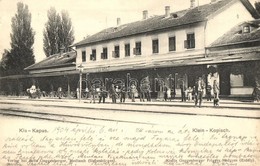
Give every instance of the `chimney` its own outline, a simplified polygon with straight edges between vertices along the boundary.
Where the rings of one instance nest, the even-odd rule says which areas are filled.
[[[196,7],[196,0],[190,0],[190,8],[192,8]]]
[[[165,6],[165,17],[170,17],[170,6]]]
[[[117,18],[117,26],[120,26],[121,24],[121,19],[119,18]]]
[[[148,19],[148,12],[149,11],[145,10],[143,12],[143,20]]]

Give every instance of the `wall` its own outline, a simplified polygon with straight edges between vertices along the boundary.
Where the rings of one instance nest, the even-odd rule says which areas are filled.
[[[231,95],[236,96],[251,96],[254,88],[252,87],[231,87]]]
[[[253,18],[246,8],[245,7],[240,1],[234,1],[236,2],[232,2],[232,5],[225,8],[212,15],[207,23],[206,28],[206,46],[208,46],[217,39],[232,28],[238,24],[245,21],[252,20]]]
[[[121,64],[130,65],[139,62],[149,63],[158,61],[163,60],[165,61],[175,59],[189,58],[193,56],[200,55],[204,54],[204,24],[199,24],[187,27],[180,27],[179,29],[175,29],[167,31],[168,32],[155,33],[147,35],[142,35],[125,38],[114,40],[104,43],[100,43],[96,45],[79,48],[77,50],[77,64],[81,63],[88,68],[100,66],[123,65]],[[184,40],[186,40],[186,34],[194,31],[195,35],[195,49],[188,49],[184,48]],[[171,36],[176,36],[176,51],[169,52],[168,41]],[[133,50],[137,41],[141,41],[142,45],[142,55],[134,55]],[[159,39],[159,53],[153,54],[152,51],[152,39]],[[120,48],[120,58],[112,58],[112,51],[114,51],[114,46],[119,44]],[[108,48],[108,59],[104,60],[100,58],[103,50],[103,46]],[[130,57],[125,57],[124,47],[126,43],[130,43]],[[97,57],[96,61],[90,61],[90,54],[92,53],[92,49],[96,49]],[[82,56],[82,51],[86,51],[86,62],[82,63],[81,54]]]

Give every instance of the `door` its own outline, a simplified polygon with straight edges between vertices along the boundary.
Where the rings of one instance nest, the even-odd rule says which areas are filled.
[[[220,69],[220,76],[219,74],[220,80],[220,84],[219,82],[220,90],[220,95],[230,95],[230,71],[229,67],[225,66],[221,66]]]

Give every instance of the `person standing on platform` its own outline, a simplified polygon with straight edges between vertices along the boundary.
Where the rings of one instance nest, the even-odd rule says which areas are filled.
[[[255,102],[259,102],[260,100],[260,91],[259,87],[255,86],[253,92],[252,93],[253,101]]]
[[[219,91],[220,89],[218,84],[216,80],[214,80],[213,85],[214,100],[213,102],[214,106],[219,106]]]
[[[169,100],[170,102],[172,97],[171,94],[171,89],[169,88],[167,88],[167,92],[165,93],[167,93],[167,97]]]
[[[164,96],[164,101],[167,101],[168,97],[167,90],[168,92],[168,89],[166,85],[164,84],[163,90]]]
[[[76,99],[79,99],[79,88],[77,88],[76,91]]]
[[[207,101],[211,101],[211,94],[212,86],[208,83],[206,90]]]
[[[146,94],[147,101],[151,102],[151,92],[150,85],[147,89]]]
[[[150,83],[149,76],[146,76],[143,81],[142,84],[143,89],[142,87],[142,89],[144,93],[144,97],[146,97],[147,101],[151,101],[151,94]]]
[[[140,86],[140,101],[142,102],[146,101],[144,100],[145,98],[145,93],[144,86],[142,83]]]
[[[130,87],[130,96],[132,100],[132,102],[135,102],[135,94],[137,91],[136,86],[133,82]]]
[[[117,85],[115,89],[117,95],[115,96],[118,98],[119,98],[120,92],[121,90],[118,85]]]
[[[95,103],[96,89],[95,85],[93,85],[91,89],[90,96],[90,103],[93,103],[91,102]]]
[[[186,93],[185,95],[186,91],[186,88],[184,84],[184,82],[182,82],[181,86],[180,84],[181,94],[181,100],[182,102],[186,102]]]
[[[123,85],[120,92],[120,102],[122,102],[120,103],[125,102],[126,94],[126,89],[124,85]]]
[[[99,96],[99,102],[100,104],[102,100],[103,103],[105,103],[105,99],[107,95],[106,96],[106,92],[104,88],[105,87],[101,87],[100,89]]]
[[[110,94],[111,92],[112,103],[116,103],[117,94],[116,91],[114,84],[112,84],[111,87]]]
[[[199,107],[201,107],[202,101],[203,92],[204,88],[204,83],[201,77],[199,77],[199,78],[195,85],[195,92],[197,95],[195,101],[195,108],[199,102]]]
[[[196,102],[197,98],[198,100],[197,95],[196,85],[197,81],[195,84],[195,86],[193,86],[192,91],[192,93],[195,104],[196,105],[197,100]]]
[[[219,89],[220,91],[219,86],[216,80],[214,80],[213,85],[214,98],[219,98]]]
[[[60,86],[57,91],[58,91],[58,98],[61,99],[62,97],[62,88]]]
[[[188,101],[192,101],[192,93],[193,91],[191,87],[189,87],[187,91]]]

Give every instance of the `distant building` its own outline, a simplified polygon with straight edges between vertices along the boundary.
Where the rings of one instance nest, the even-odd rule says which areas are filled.
[[[207,59],[211,65],[211,63],[216,65],[212,65],[217,69],[217,75],[219,72],[220,78],[221,93],[234,96],[240,96],[251,95],[255,86],[260,87],[260,21],[258,18],[257,20],[249,21],[244,22],[234,27],[210,45],[207,50],[208,50]]]
[[[149,78],[151,85],[151,89],[154,97],[161,97],[164,85],[171,89],[172,93],[178,95],[180,94],[180,85],[183,84],[187,87],[192,87],[198,77],[202,77],[207,84],[211,84],[213,79],[218,80],[221,86],[221,95],[225,95],[236,94],[238,90],[233,89],[230,85],[230,73],[226,73],[225,66],[220,67],[218,73],[214,75],[208,71],[213,68],[210,65],[219,63],[213,58],[215,56],[212,51],[214,46],[213,43],[233,27],[238,24],[245,21],[259,18],[259,15],[248,0],[226,0],[212,1],[211,3],[201,6],[195,6],[199,3],[191,0],[191,8],[184,10],[171,12],[169,6],[165,6],[165,15],[149,17],[146,9],[143,13],[143,19],[138,21],[122,25],[120,19],[117,19],[117,26],[105,29],[75,44],[77,52],[76,65],[84,65],[84,73],[88,73],[88,79],[97,86],[106,85],[111,82],[119,86],[125,85],[128,89],[132,82],[139,84],[145,79]],[[222,59],[221,64],[226,62]],[[241,62],[246,60],[241,58]],[[229,62],[234,60],[226,60]],[[234,62],[240,62],[239,60],[235,61]]]
[[[76,52],[75,52],[71,51],[73,52],[61,53],[55,54],[50,56],[39,62],[25,68],[26,72],[27,70],[31,76],[36,77],[40,76],[41,77],[51,76],[60,75],[66,75],[70,73],[75,74],[75,66]]]
[[[76,58],[76,54],[75,50],[70,52],[62,53],[55,54],[48,57],[42,61],[41,61],[26,68],[24,69],[29,72],[29,74],[36,82],[37,86],[38,86],[43,90],[48,91],[46,92],[58,91],[56,90],[61,86],[63,90],[67,92],[66,95],[70,95],[71,88],[74,92],[77,86],[78,85],[73,82],[78,79],[78,72],[76,69],[76,63],[75,65]]]
[[[8,95],[23,95],[27,88],[31,87],[32,83],[38,88],[39,88],[47,93],[49,93],[53,91],[57,91],[58,87],[63,87],[69,94],[70,88],[75,90],[77,86],[70,82],[75,81],[73,80],[78,80],[78,72],[76,69],[76,54],[75,50],[70,52],[62,53],[55,54],[50,56],[39,62],[25,68],[28,74],[22,75],[13,75],[0,78],[1,88],[1,93]]]

